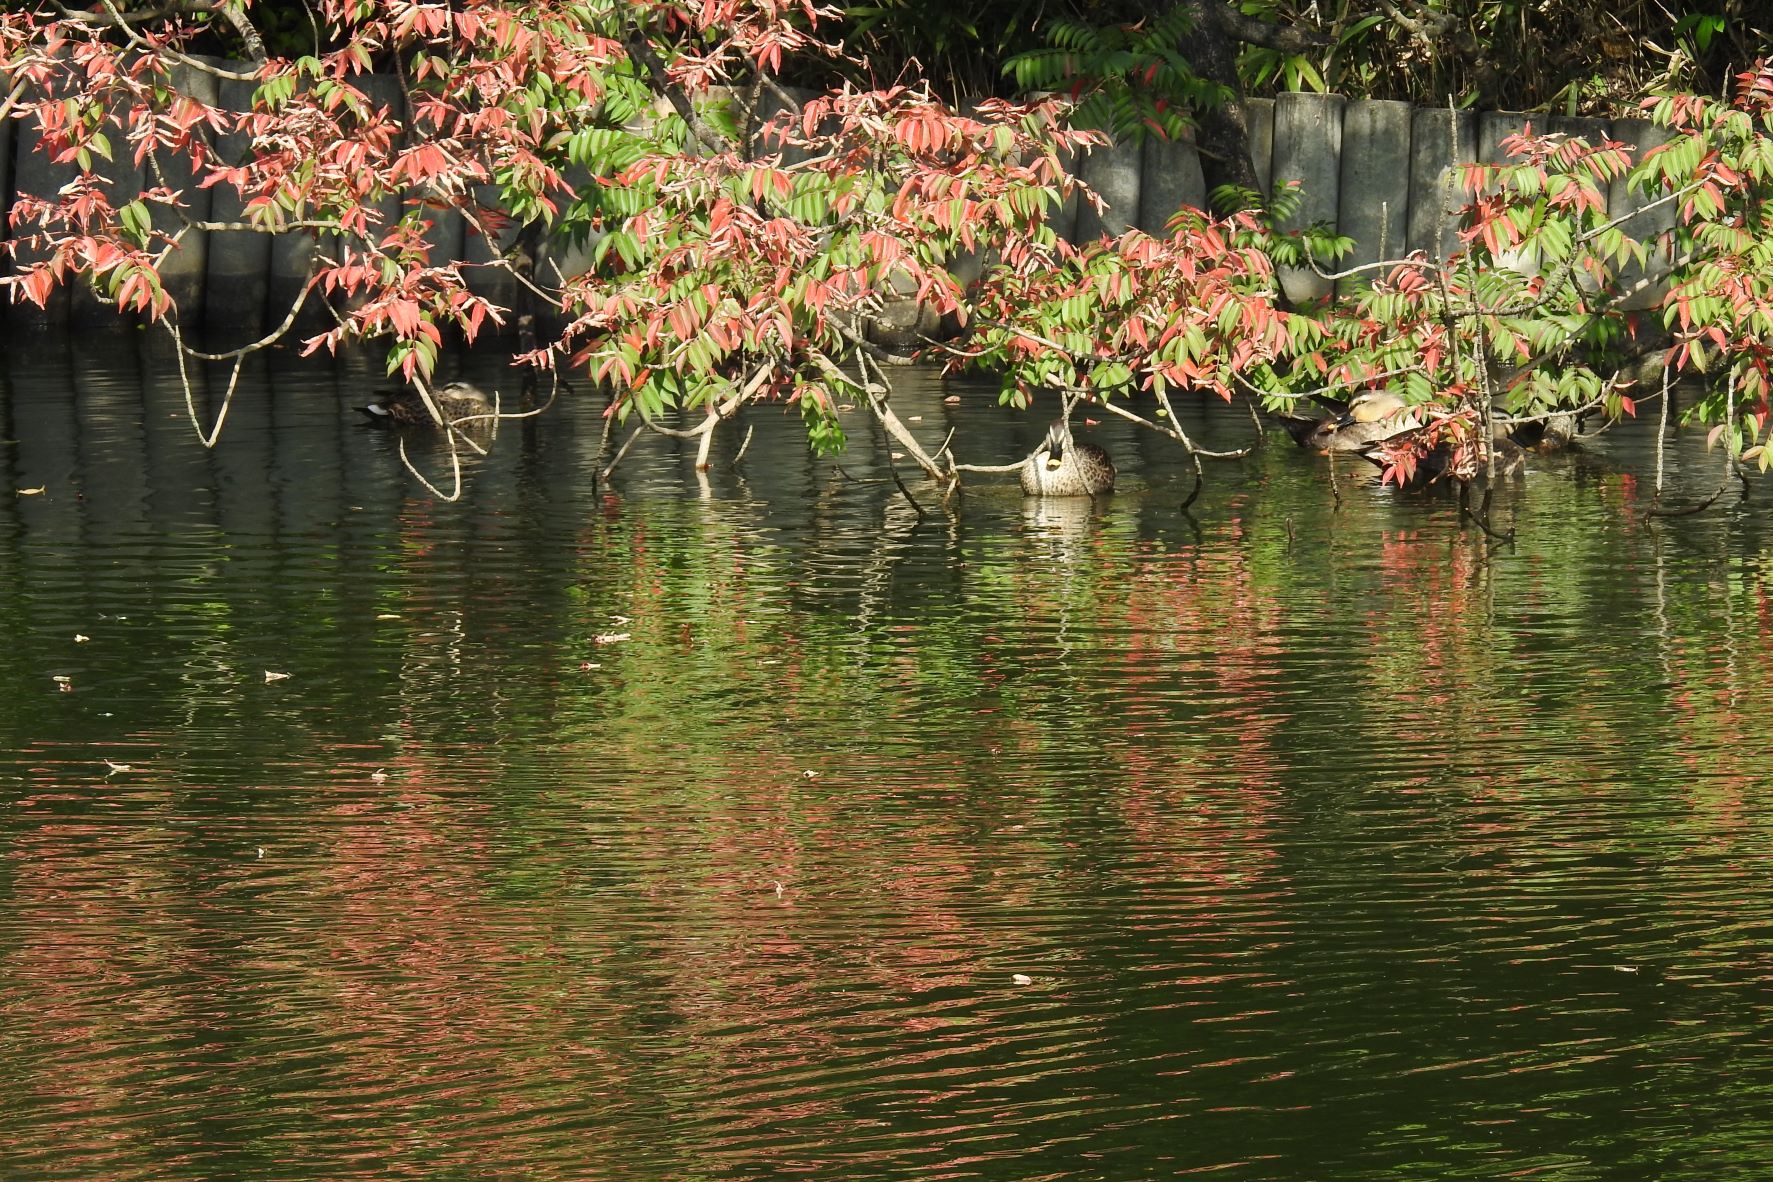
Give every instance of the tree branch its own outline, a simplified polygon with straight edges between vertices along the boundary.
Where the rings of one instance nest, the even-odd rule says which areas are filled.
[[[652,80],[654,91],[666,99],[685,122],[696,139],[710,152],[718,155],[732,147],[710,128],[696,113],[688,98],[678,86],[671,82],[664,61],[657,55],[641,27],[633,25],[624,41],[631,57],[645,67]]]
[[[1329,35],[1295,26],[1286,26],[1271,24],[1246,15],[1228,5],[1220,5],[1221,11],[1216,15],[1221,26],[1234,40],[1287,53],[1302,53],[1331,46],[1335,42]]]

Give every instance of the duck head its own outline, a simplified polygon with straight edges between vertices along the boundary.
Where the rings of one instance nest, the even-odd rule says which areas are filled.
[[[1050,471],[1057,471],[1063,464],[1069,441],[1069,435],[1064,422],[1058,422],[1050,426],[1041,449],[1045,454],[1044,465]]]

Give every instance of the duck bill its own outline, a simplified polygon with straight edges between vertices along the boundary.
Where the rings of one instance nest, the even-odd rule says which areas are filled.
[[[1045,465],[1049,470],[1056,470],[1063,465],[1066,442],[1063,432],[1055,428],[1049,430],[1045,443],[1047,454]]]

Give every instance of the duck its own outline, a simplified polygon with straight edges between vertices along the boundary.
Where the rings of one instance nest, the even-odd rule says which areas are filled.
[[[1066,421],[1062,420],[1051,427],[1042,443],[1022,464],[1019,475],[1022,490],[1028,496],[1061,497],[1093,496],[1112,492],[1117,471],[1108,452],[1094,443],[1073,441]]]
[[[1509,427],[1500,424],[1494,429],[1499,443],[1503,440],[1521,449],[1546,454],[1560,452],[1574,447],[1581,430],[1581,418],[1573,413],[1559,413]]]
[[[444,422],[452,426],[464,418],[477,420],[463,425],[467,429],[484,429],[494,420],[475,417],[493,415],[495,408],[491,397],[471,383],[455,381],[433,390],[431,398]],[[371,421],[384,425],[403,427],[434,427],[438,425],[417,389],[380,392],[373,401],[360,409]]]
[[[1480,471],[1455,472],[1454,468],[1455,448],[1446,442],[1439,443],[1416,455],[1412,466],[1397,479],[1398,487],[1422,487],[1448,477],[1456,484],[1467,484],[1481,475],[1492,474],[1498,477],[1518,475],[1524,470],[1528,456],[1535,448],[1534,443],[1524,443],[1511,434],[1507,426],[1497,423],[1491,428],[1490,456],[1485,458]],[[1383,471],[1391,469],[1393,460],[1389,445],[1404,441],[1413,432],[1420,430],[1420,424],[1406,420],[1401,426],[1395,426],[1386,434],[1356,449],[1356,454]]]
[[[1350,399],[1342,413],[1320,418],[1297,415],[1281,415],[1282,425],[1300,446],[1318,452],[1359,452],[1415,425],[1410,416],[1410,406],[1394,390],[1379,389],[1363,391]]]

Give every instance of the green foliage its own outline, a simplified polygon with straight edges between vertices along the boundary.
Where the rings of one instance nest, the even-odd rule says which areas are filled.
[[[1066,90],[1079,99],[1074,119],[1081,126],[1105,129],[1117,138],[1137,142],[1151,133],[1168,140],[1185,137],[1194,123],[1192,112],[1222,104],[1229,96],[1223,88],[1198,78],[1183,53],[1191,23],[1187,11],[1179,7],[1135,24],[1106,26],[1074,21],[1054,21],[1048,28],[1049,47],[1012,56],[1002,68],[1025,91]]]
[[[1772,28],[1761,0],[1704,0],[1698,5],[1669,5],[1658,0],[1621,0],[1601,7],[1586,0],[1421,0],[1404,8],[1407,21],[1380,17],[1364,0],[1241,0],[1243,13],[1269,23],[1319,34],[1328,44],[1315,54],[1286,53],[1260,46],[1247,47],[1239,61],[1244,80],[1251,89],[1312,89],[1444,107],[1450,98],[1459,107],[1612,115],[1655,91],[1684,89],[1713,95],[1725,91],[1731,70],[1766,53]]]

